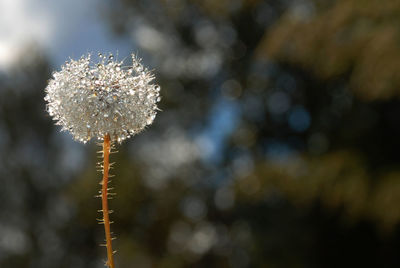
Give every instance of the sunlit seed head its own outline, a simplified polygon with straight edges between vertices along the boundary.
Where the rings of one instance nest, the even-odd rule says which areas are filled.
[[[136,56],[132,55],[132,66],[122,66],[123,62],[114,61],[114,57],[111,53],[107,56],[99,54],[100,62],[92,63],[90,53],[76,61],[72,59],[63,65],[60,71],[53,73],[53,77],[46,88],[46,95],[44,99],[47,103],[47,110],[57,125],[61,125],[63,131],[69,131],[75,139],[84,143],[93,138],[103,139],[105,134],[109,134],[112,140],[120,142],[138,133],[153,122],[158,109],[157,104],[160,100],[159,93],[160,87],[152,83],[154,77],[151,72],[144,68]]]

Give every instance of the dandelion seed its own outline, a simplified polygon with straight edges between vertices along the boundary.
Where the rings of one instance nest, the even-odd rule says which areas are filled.
[[[160,100],[159,93],[160,87],[152,83],[154,77],[151,72],[144,68],[136,56],[132,55],[133,65],[122,69],[121,62],[113,61],[113,54],[107,56],[99,54],[100,60],[97,64],[91,61],[91,55],[89,54],[77,60],[72,59],[63,65],[60,71],[53,73],[53,77],[46,88],[47,111],[62,129],[70,131],[75,140],[85,143],[93,138],[103,139],[106,133],[110,134],[111,141],[118,141],[119,143],[136,134],[152,123],[157,113],[157,104]]]

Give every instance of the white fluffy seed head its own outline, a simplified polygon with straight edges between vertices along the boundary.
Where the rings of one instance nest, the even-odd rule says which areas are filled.
[[[151,72],[144,68],[137,57],[132,54],[132,66],[122,66],[123,62],[116,62],[112,54],[106,55],[99,54],[100,61],[96,64],[91,61],[91,55],[89,54],[78,59],[66,62],[59,72],[54,72],[53,76],[45,90],[46,92],[47,110],[57,125],[61,125],[63,131],[69,131],[75,139],[84,143],[93,138],[103,139],[105,135],[109,134],[112,140],[120,142],[138,133],[153,122],[158,109],[157,104],[160,100],[160,86],[151,83],[154,78]]]

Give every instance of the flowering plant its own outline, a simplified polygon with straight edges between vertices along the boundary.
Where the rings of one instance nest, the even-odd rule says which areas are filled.
[[[158,110],[157,104],[160,100],[159,92],[161,87],[152,83],[154,77],[151,72],[144,68],[136,56],[132,54],[132,66],[123,66],[123,61],[115,61],[112,53],[107,56],[99,54],[100,62],[92,63],[90,54],[79,59],[66,62],[59,72],[54,72],[53,76],[45,90],[46,92],[47,111],[56,123],[61,126],[63,131],[69,131],[76,140],[85,143],[93,138],[103,141],[101,151],[103,160],[100,164],[103,173],[103,177],[101,182],[102,188],[99,196],[102,200],[102,213],[103,217],[100,222],[104,224],[108,259],[105,265],[114,268],[113,252],[112,248],[108,202],[111,195],[108,188],[110,163],[109,158],[113,142],[120,142],[140,132],[148,125],[152,123]]]

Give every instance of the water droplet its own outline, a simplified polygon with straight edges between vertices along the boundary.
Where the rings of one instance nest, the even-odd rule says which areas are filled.
[[[112,96],[108,96],[106,99],[106,102],[110,104],[114,102],[114,100]]]

